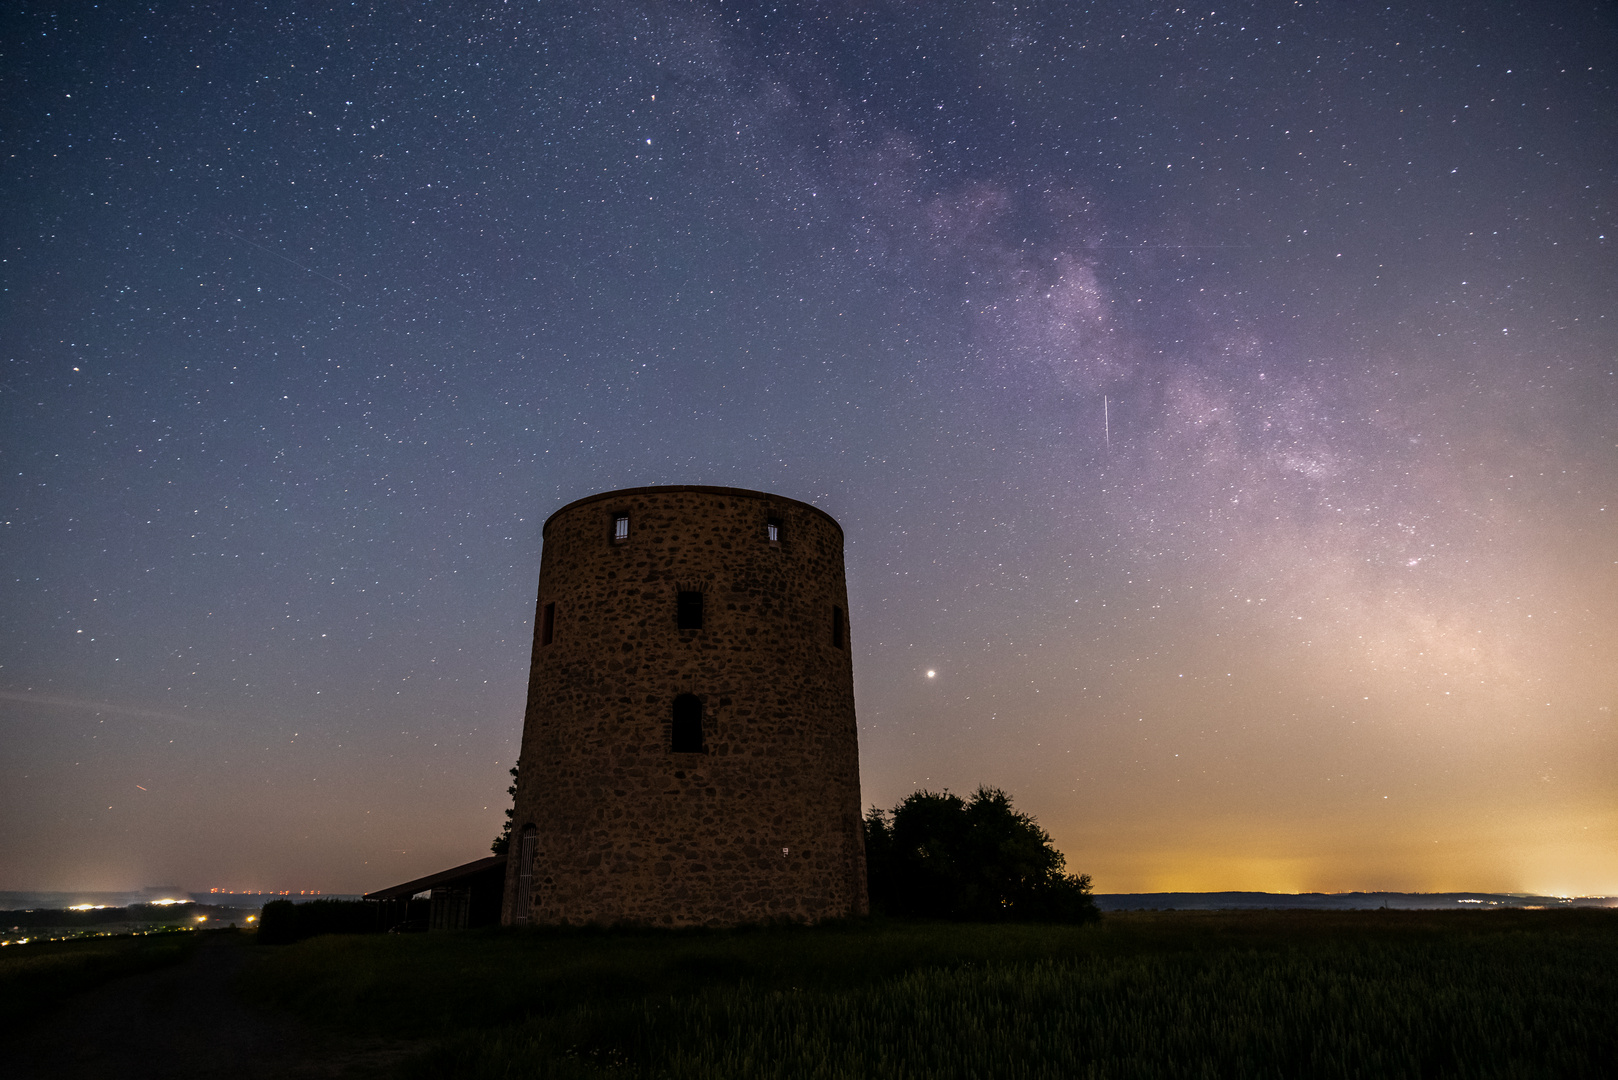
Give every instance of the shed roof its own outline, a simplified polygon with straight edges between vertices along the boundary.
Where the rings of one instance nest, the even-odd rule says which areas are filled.
[[[364,894],[363,898],[369,900],[393,900],[406,898],[438,886],[458,884],[462,879],[472,877],[505,865],[506,856],[494,855],[414,880]]]

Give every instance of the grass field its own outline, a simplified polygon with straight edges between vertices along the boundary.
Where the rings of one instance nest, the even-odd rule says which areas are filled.
[[[118,977],[180,962],[196,943],[197,934],[183,930],[165,930],[147,934],[81,938],[73,940],[33,942],[0,948],[0,1015],[11,1021],[23,1020],[50,1009],[73,994]]]
[[[1608,911],[1484,912],[1115,913],[1098,926],[1079,928],[888,922],[684,933],[493,931],[456,934],[320,938],[264,951],[246,979],[250,995],[342,1032],[428,1038],[418,1075],[469,1077],[865,1078],[1028,1077],[1592,1077],[1612,1075],[1618,1058],[1618,916]]]

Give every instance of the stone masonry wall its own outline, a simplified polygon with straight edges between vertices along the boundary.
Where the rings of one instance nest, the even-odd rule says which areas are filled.
[[[865,913],[867,902],[842,530],[828,515],[804,503],[760,493],[721,488],[661,487],[606,493],[565,506],[546,522],[504,922],[554,924],[728,925],[769,920],[809,921]],[[703,753],[672,752],[673,700],[688,692],[703,701]],[[677,629],[676,600],[681,589],[704,592],[701,630]],[[522,828],[534,826],[531,906],[520,912]],[[542,644],[546,605],[555,604],[552,641]],[[613,539],[615,517],[628,513],[628,539]],[[841,610],[841,645],[834,641],[833,608]],[[769,542],[766,524],[779,522],[779,543]]]

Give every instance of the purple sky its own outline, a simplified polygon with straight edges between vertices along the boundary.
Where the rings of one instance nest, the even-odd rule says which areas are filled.
[[[865,802],[889,806],[915,788],[1005,787],[1103,892],[1161,889],[1618,891],[1618,78],[1618,15],[1609,3],[1373,5],[1337,1],[1179,9],[1157,5],[552,3],[101,9],[16,4],[4,17],[6,123],[0,126],[0,888],[373,889],[479,856],[499,827],[520,730],[542,519],[569,500],[616,487],[682,482],[762,489],[818,504],[845,526]]]

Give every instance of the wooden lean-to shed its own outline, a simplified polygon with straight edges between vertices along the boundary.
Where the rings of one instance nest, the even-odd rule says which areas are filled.
[[[430,914],[426,928],[433,931],[465,929],[499,924],[508,858],[502,855],[487,857],[431,875],[365,894],[363,898],[379,902],[382,921],[390,927],[407,923],[410,898],[427,891],[430,896]]]

